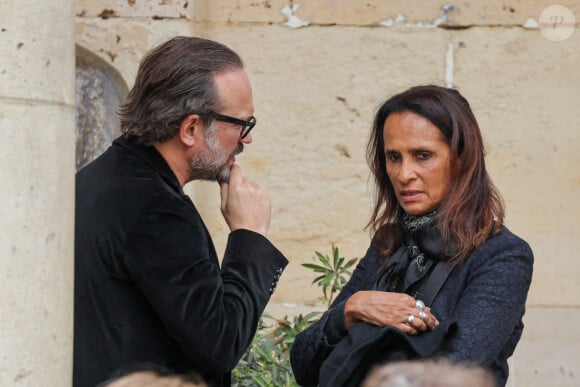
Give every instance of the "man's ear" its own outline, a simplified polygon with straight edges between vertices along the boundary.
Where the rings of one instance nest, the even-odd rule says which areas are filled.
[[[181,122],[178,135],[182,143],[187,146],[193,146],[195,142],[200,140],[203,135],[203,122],[200,116],[196,114],[190,114]]]

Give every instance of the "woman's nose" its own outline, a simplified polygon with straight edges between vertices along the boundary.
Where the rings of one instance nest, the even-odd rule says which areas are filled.
[[[401,164],[397,178],[403,183],[405,183],[417,177],[415,167],[413,163],[408,161],[402,161]]]

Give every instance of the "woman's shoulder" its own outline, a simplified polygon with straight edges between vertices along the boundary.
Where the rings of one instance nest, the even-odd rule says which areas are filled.
[[[526,266],[532,265],[534,260],[532,250],[529,244],[523,239],[511,231],[503,224],[498,231],[489,237],[483,245],[472,253],[469,260],[475,265],[478,260],[480,264],[489,263],[491,261],[506,262],[506,260],[515,259],[522,262]]]
[[[527,251],[531,254],[531,248],[529,244],[523,239],[511,231],[503,224],[498,231],[490,236],[481,248],[498,249],[514,249],[518,250]]]

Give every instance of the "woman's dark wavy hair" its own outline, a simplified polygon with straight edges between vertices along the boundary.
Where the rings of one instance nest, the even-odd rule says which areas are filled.
[[[438,226],[442,237],[443,251],[448,251],[447,247],[452,248],[453,256],[445,258],[454,264],[462,263],[472,251],[480,247],[490,235],[498,231],[503,223],[504,215],[504,205],[500,194],[492,182],[486,170],[484,158],[485,153],[480,129],[468,102],[457,90],[431,85],[413,87],[390,98],[380,106],[375,116],[371,134],[367,147],[367,160],[376,184],[375,206],[368,225],[375,236],[375,241],[385,248],[381,255],[390,256],[402,243],[402,232],[401,220],[403,211],[397,200],[392,183],[387,175],[383,133],[385,121],[390,114],[396,113],[411,112],[426,118],[441,131],[443,137],[450,149],[451,180],[449,190],[438,211]]]
[[[216,87],[214,81],[214,75],[230,70],[243,68],[243,63],[238,54],[220,43],[196,37],[175,37],[150,51],[141,61],[134,85],[119,111],[121,130],[124,134],[137,137],[139,142],[150,145],[156,142],[163,142],[171,138],[177,133],[180,124],[187,115],[194,113],[202,114],[219,109]]]

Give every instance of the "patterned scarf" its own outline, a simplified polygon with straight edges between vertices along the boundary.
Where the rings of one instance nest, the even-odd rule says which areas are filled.
[[[437,220],[437,210],[430,213],[419,216],[404,215],[402,220],[403,230],[403,243],[387,260],[375,284],[375,289],[393,292],[404,292],[416,298],[420,296],[426,279],[437,261],[441,260],[441,251],[442,247],[440,235],[436,226]]]

